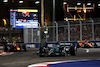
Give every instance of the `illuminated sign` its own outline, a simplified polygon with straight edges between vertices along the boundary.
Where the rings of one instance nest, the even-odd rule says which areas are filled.
[[[11,9],[10,12],[10,24],[12,27],[13,28],[38,28],[38,10],[36,9]]]

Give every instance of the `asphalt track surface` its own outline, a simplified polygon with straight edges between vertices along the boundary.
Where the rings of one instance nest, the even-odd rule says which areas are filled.
[[[100,59],[100,48],[89,48],[89,52],[85,52],[87,51],[87,48],[78,48],[77,51],[77,55],[75,56],[70,56],[66,57],[64,56],[50,57],[40,57],[36,54],[38,49],[32,49],[28,48],[27,51],[28,52],[15,52],[11,55],[0,56],[0,67],[27,67],[29,65],[39,63],[46,62],[61,61],[65,61],[78,60],[82,60],[87,59],[85,60],[92,59]]]

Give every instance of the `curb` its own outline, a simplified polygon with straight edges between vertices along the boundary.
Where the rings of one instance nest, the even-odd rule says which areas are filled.
[[[9,55],[13,54],[13,52],[8,52],[0,51],[0,56]]]

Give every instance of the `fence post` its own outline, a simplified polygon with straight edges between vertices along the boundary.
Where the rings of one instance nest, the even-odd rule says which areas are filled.
[[[68,20],[68,41],[70,41],[70,22]]]
[[[90,18],[92,22],[92,40],[94,40],[94,22],[92,18]]]
[[[54,27],[55,17],[55,0],[53,0],[53,25]],[[53,29],[53,41],[55,41],[55,26]]]
[[[67,29],[68,28],[64,27],[64,31],[65,37],[65,41],[67,41],[66,35],[66,31]]]
[[[33,32],[32,23],[31,25],[31,36],[32,34],[31,39],[31,43],[33,43]]]
[[[53,26],[54,26],[53,29],[53,41],[55,41],[55,26],[54,25],[55,25],[53,21]]]
[[[24,25],[24,32],[23,30],[24,38],[24,43],[28,43],[28,30]]]
[[[55,20],[56,26],[56,40],[58,43],[58,24]]]
[[[82,22],[80,20],[80,40],[82,40]]]

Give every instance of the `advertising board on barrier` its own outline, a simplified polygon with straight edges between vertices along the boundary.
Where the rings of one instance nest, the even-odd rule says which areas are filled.
[[[27,44],[26,47],[29,48],[36,48],[36,45],[34,44]]]
[[[39,48],[39,43],[27,43],[23,45],[26,45],[26,48]]]
[[[39,48],[40,44],[38,43],[27,43],[23,45],[26,45],[27,48]],[[71,45],[71,44],[75,47],[77,44],[77,42],[60,42],[60,45]],[[98,41],[99,42],[93,41],[89,41],[89,44],[90,42],[93,47],[95,42],[100,48],[100,42]],[[54,43],[55,45],[56,43],[51,42],[53,43],[46,43],[46,47],[53,47]]]
[[[39,43],[26,43],[25,46],[26,44],[26,48],[39,48]],[[53,47],[54,44],[57,44],[55,43],[46,43],[46,47]],[[70,45],[72,43],[60,43],[60,45]]]
[[[73,44],[74,47],[75,45],[75,43],[73,43],[61,42],[60,45],[69,45]],[[47,45],[47,47],[53,47],[54,44],[57,44],[55,43],[46,43]]]
[[[53,47],[53,44],[48,44],[47,47]]]
[[[99,45],[97,46],[100,46],[100,42],[95,44]]]

